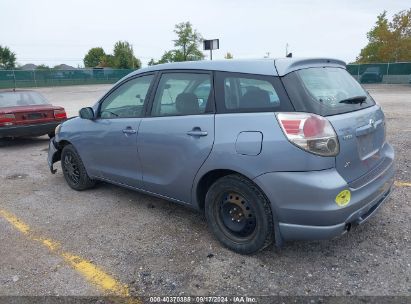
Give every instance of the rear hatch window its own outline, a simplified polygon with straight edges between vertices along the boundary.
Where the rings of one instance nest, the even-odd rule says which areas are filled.
[[[305,112],[309,112],[324,116],[335,115],[360,110],[375,105],[374,101],[355,79],[343,68],[323,67],[325,68],[309,68],[296,71],[289,74],[283,77],[283,82],[294,106],[296,111]]]
[[[371,97],[344,68],[311,68],[295,71],[283,77],[284,85],[297,112],[310,112],[327,117],[337,134],[340,146],[340,151],[336,158],[336,169],[345,180],[350,183],[365,175],[385,161],[383,150],[385,142],[385,123],[384,114]]]

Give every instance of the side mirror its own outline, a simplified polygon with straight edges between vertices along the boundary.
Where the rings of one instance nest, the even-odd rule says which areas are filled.
[[[79,116],[83,119],[95,120],[94,119],[94,112],[92,108],[90,107],[84,107],[86,108],[82,108],[79,112]]]

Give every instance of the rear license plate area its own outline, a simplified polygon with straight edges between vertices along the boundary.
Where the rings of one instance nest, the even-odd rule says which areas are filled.
[[[379,150],[379,146],[376,142],[375,138],[374,133],[368,133],[370,134],[363,135],[358,137],[358,142],[359,154],[362,160],[363,159],[364,159],[373,154]]]
[[[27,119],[32,120],[41,119],[46,117],[46,115],[42,113],[31,113],[27,114]]]

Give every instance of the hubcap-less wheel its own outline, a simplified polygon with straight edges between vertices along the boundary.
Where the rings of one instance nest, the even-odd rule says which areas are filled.
[[[246,239],[250,237],[255,230],[256,226],[256,219],[254,211],[252,205],[241,195],[235,192],[229,192],[223,194],[222,199],[220,203],[219,210],[219,214],[220,224],[225,231],[229,234],[241,239]]]
[[[80,172],[77,164],[72,154],[71,153],[67,153],[64,158],[64,170],[67,176],[74,184],[78,184],[80,180]]]
[[[87,190],[95,185],[95,181],[89,177],[80,156],[76,150],[71,144],[68,144],[63,147],[61,154],[61,164],[64,177],[68,185],[73,189],[77,191]]]
[[[270,203],[260,189],[251,181],[245,177],[237,174],[232,174],[220,178],[213,183],[208,190],[205,199],[205,213],[209,227],[220,242],[229,248],[239,253],[248,254],[261,250],[271,244],[274,239],[274,231],[273,218]]]

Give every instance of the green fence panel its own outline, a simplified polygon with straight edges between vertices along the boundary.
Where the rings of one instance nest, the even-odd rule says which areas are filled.
[[[402,84],[407,84],[411,83],[411,62],[402,62],[398,63],[381,63],[359,64],[351,64],[347,65],[347,71],[356,78],[359,82],[364,83],[379,83]]]
[[[359,65],[355,65],[353,64],[351,65],[347,65],[347,70],[350,74],[354,76],[358,75],[359,71]]]
[[[133,69],[117,69],[105,68],[103,69],[95,69],[49,70],[0,70],[0,88],[14,88],[54,86],[76,85],[99,84],[109,84],[114,83],[128,74],[134,71]],[[347,71],[357,79],[360,83],[396,83],[400,84],[411,83],[411,62],[404,62],[400,63],[383,63],[361,64],[351,64],[347,65]]]
[[[389,76],[390,75],[411,75],[411,62],[406,62],[408,63],[393,63],[389,64],[389,67],[387,68]]]
[[[76,85],[99,84],[110,84],[116,82],[128,74],[134,71],[133,69],[114,69],[106,68],[104,69],[84,69],[62,70],[0,70],[0,88],[15,88],[53,86]]]

